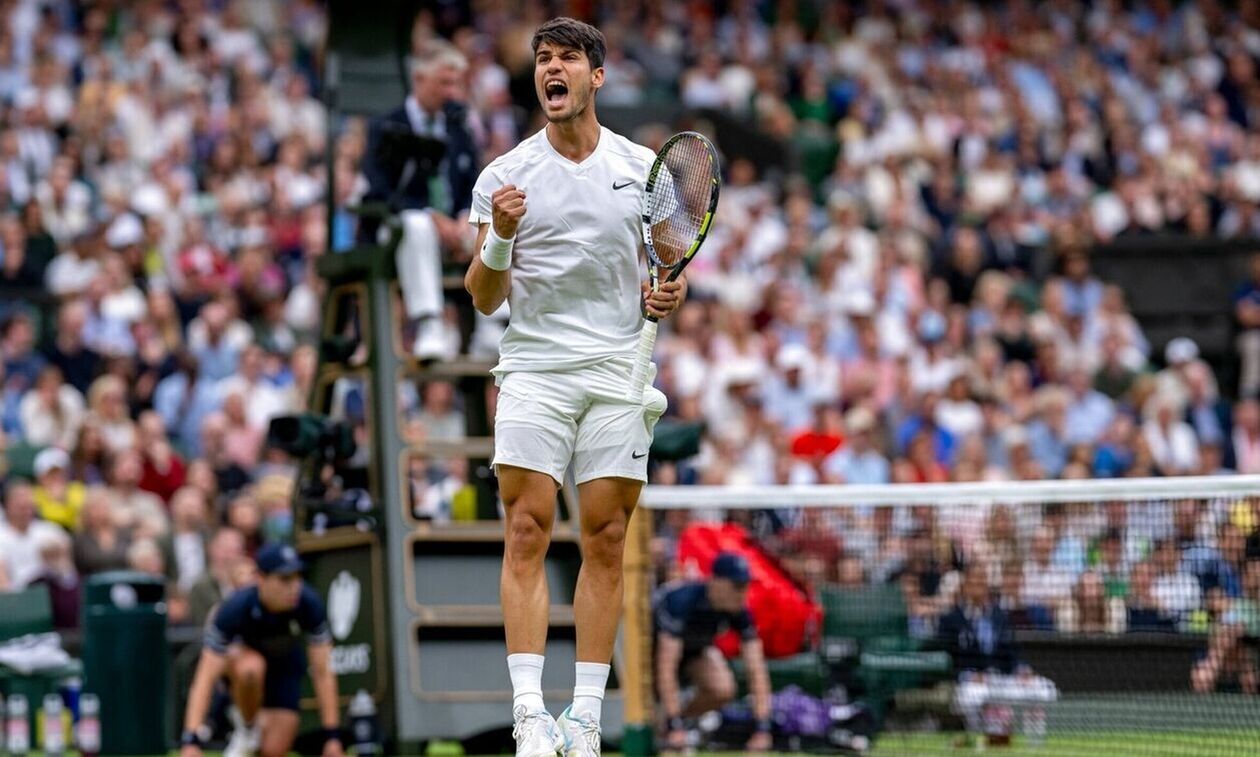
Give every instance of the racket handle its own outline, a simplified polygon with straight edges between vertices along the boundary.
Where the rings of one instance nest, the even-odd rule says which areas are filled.
[[[641,403],[644,392],[646,388],[648,374],[657,334],[658,324],[657,320],[647,320],[642,328],[628,387],[627,399],[634,403]]]

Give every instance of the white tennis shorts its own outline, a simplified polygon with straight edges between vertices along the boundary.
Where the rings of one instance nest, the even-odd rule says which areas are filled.
[[[567,468],[573,462],[576,483],[607,477],[627,478],[646,482],[648,453],[654,427],[668,405],[664,394],[649,385],[640,404],[632,403],[625,398],[631,366],[630,360],[610,360],[592,366],[568,371],[511,371],[499,379],[500,392],[496,409],[493,465],[515,466],[548,474],[561,483]]]

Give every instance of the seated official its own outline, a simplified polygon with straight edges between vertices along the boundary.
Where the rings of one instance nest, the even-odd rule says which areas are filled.
[[[656,667],[660,698],[668,726],[668,748],[676,750],[686,747],[686,720],[720,708],[736,697],[737,689],[735,678],[723,655],[714,645],[715,638],[729,630],[734,630],[742,638],[742,652],[748,673],[757,730],[747,744],[747,751],[767,751],[772,744],[769,678],[761,644],[751,615],[746,607],[747,591],[751,578],[747,561],[735,553],[722,553],[714,560],[711,578],[707,581],[686,582],[663,588],[653,604],[657,630]],[[684,683],[695,687],[694,695],[684,704],[681,692]]]
[[[372,125],[363,169],[369,185],[365,201],[384,202],[400,212],[403,233],[396,252],[397,274],[409,327],[416,330],[411,348],[417,357],[429,359],[452,358],[459,345],[452,345],[443,325],[442,251],[459,256],[471,242],[467,217],[472,198],[472,189],[480,169],[475,142],[468,124],[468,109],[462,102],[469,65],[458,49],[446,44],[431,44],[415,58],[411,66],[412,90],[403,105]],[[422,137],[439,142],[446,149],[435,166],[397,149],[398,134]],[[363,221],[358,238],[374,242],[376,223]]]
[[[1008,743],[1014,723],[1009,708],[1015,706],[1023,709],[1026,730],[1039,731],[1045,727],[1043,704],[1058,698],[1054,683],[1019,664],[1013,626],[1007,613],[990,590],[984,566],[973,565],[965,573],[959,600],[939,621],[937,638],[942,647],[950,653],[959,680],[954,693],[954,707],[963,716],[969,733],[986,733],[993,744]]]

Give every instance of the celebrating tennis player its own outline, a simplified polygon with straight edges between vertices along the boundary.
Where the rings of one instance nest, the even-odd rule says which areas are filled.
[[[596,28],[567,17],[543,23],[533,37],[535,87],[548,125],[487,166],[474,186],[470,221],[479,227],[479,250],[464,280],[478,310],[489,315],[508,300],[510,319],[493,373],[501,390],[496,413],[494,463],[506,512],[506,538],[501,587],[518,756],[599,755],[601,707],[622,606],[622,561],[626,526],[645,480],[653,427],[667,405],[663,394],[652,388],[635,394],[628,385],[645,316],[661,319],[677,310],[686,293],[681,278],[651,287],[641,284],[641,220],[646,183],[656,155],[599,125],[593,99],[604,81],[605,40]],[[556,721],[545,709],[541,684],[550,607],[543,565],[553,526],[557,487],[572,462],[580,499],[582,562],[575,593],[577,660],[573,702]]]

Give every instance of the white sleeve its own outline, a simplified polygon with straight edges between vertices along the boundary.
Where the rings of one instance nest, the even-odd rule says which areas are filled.
[[[492,164],[482,170],[473,188],[471,202],[468,219],[470,224],[477,225],[484,223],[490,223],[492,219],[491,194],[503,184],[498,175],[498,167]]]

